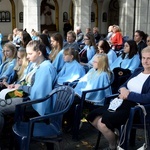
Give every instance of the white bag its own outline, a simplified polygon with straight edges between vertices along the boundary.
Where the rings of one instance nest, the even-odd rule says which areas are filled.
[[[146,123],[145,118],[147,114],[144,106],[139,104],[137,105],[142,109],[144,116],[144,130],[145,142],[142,147],[141,147],[136,150],[147,150],[147,142],[146,129]],[[120,145],[122,145],[125,139],[126,128],[128,121],[128,119],[126,123],[127,124],[125,124],[123,132],[121,136],[121,139],[124,138],[121,144],[119,140],[119,143],[117,147],[117,150],[126,150],[120,147]],[[123,136],[124,136],[124,137],[123,138]]]

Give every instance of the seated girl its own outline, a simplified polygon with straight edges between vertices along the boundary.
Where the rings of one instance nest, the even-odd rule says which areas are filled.
[[[63,85],[64,82],[72,82],[79,79],[85,74],[85,70],[84,69],[79,63],[78,51],[73,48],[68,48],[64,50],[63,54],[63,58],[65,62],[64,66],[63,67],[60,72],[59,72],[57,77],[56,86],[61,85]]]
[[[80,104],[81,102],[82,92],[88,90],[96,89],[99,88],[103,88],[109,85],[112,81],[112,74],[109,68],[107,54],[98,54],[94,57],[93,64],[93,68],[88,71],[88,73],[83,76],[79,81],[74,89],[75,93],[75,97],[74,102],[68,112],[65,114],[64,119],[67,123],[66,126],[67,129],[73,126],[74,119],[75,115],[75,108],[76,104]],[[103,106],[105,97],[112,94],[111,89],[111,87],[108,88],[104,90],[100,90],[95,92],[91,92],[87,94],[86,95],[84,102],[84,107],[89,109],[90,111],[100,106]],[[76,112],[79,113],[81,112]],[[69,117],[72,116],[71,118]]]
[[[3,85],[4,83],[6,87],[10,86],[9,84],[19,83],[21,81],[25,74],[25,70],[27,69],[29,62],[27,59],[27,56],[26,49],[22,47],[20,47],[17,52],[17,62],[14,68],[13,72],[8,81],[3,83]]]
[[[87,33],[84,37],[85,46],[84,47],[80,52],[79,54],[80,56],[80,62],[83,63],[88,63],[88,61],[90,61],[95,54],[96,52],[96,45],[94,37],[95,36],[91,33]]]
[[[27,45],[26,49],[27,53],[27,59],[31,62],[35,63],[35,67],[28,73],[25,79],[26,83],[25,85],[17,84],[14,85],[14,89],[16,90],[23,91],[28,94],[29,98],[31,101],[37,99],[42,98],[48,95],[52,90],[56,76],[56,71],[52,65],[49,59],[47,54],[45,45],[44,45],[39,41],[30,41]],[[15,105],[21,103],[23,99],[24,98],[14,98],[12,99],[11,100],[11,104],[3,106],[0,105],[0,130],[1,132],[4,122],[4,115],[6,115],[9,113],[13,113],[15,110]],[[51,109],[50,101],[46,101],[41,103],[39,103],[31,106],[33,107],[29,108],[30,112],[30,116],[31,115],[35,113],[38,115],[42,115],[50,111]]]
[[[110,65],[110,69],[113,70],[115,68],[119,68],[117,67],[124,69],[128,69],[132,74],[134,70],[138,67],[139,67],[140,63],[140,60],[137,47],[136,42],[132,40],[130,40],[126,42],[125,41],[123,53]]]
[[[77,96],[81,98],[82,94],[82,91],[94,89],[101,88],[105,87],[110,84],[112,77],[111,71],[110,71],[108,63],[108,59],[107,54],[98,54],[94,57],[93,64],[93,68],[89,70],[87,74],[82,77],[79,81],[74,90]],[[111,93],[111,88],[110,88],[96,92],[92,92],[86,95],[86,101],[91,102],[95,105],[102,105],[104,104],[104,100],[105,96],[110,95]]]
[[[16,63],[16,58],[17,50],[15,46],[15,45],[10,42],[6,43],[3,47],[3,61],[1,65],[0,66],[0,81],[1,89],[5,88],[5,85],[4,87],[3,82],[6,82],[9,78],[13,71],[13,69]]]

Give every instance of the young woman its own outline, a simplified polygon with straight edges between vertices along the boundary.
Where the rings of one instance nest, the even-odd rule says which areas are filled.
[[[146,40],[147,47],[148,46],[150,46],[150,36],[148,36]]]
[[[75,92],[81,99],[82,93],[82,91],[94,89],[98,88],[102,88],[110,84],[112,76],[110,69],[109,70],[108,59],[107,54],[98,54],[94,57],[93,64],[93,68],[89,70],[87,74],[82,77],[79,81],[74,90],[75,90]],[[101,91],[88,93],[86,97],[86,101],[92,102],[95,105],[103,105],[104,103],[104,97],[111,94],[111,88],[108,88],[108,89]]]
[[[140,56],[140,60],[141,58],[141,50],[147,46],[146,43],[147,33],[146,35],[143,31],[139,30],[136,30],[134,34],[134,41],[136,42],[138,49],[139,54]]]
[[[27,56],[26,49],[21,47],[21,48],[18,49],[17,54],[17,62],[14,68],[14,70],[10,77],[8,81],[4,83],[6,87],[10,87],[14,85],[8,85],[11,84],[18,83],[22,80],[25,75],[25,72],[29,64],[29,62],[27,58]]]
[[[6,82],[9,78],[13,71],[13,69],[16,63],[16,58],[17,50],[14,44],[10,42],[6,43],[3,47],[3,61],[1,65],[0,66],[0,79],[1,81],[0,83],[3,87],[3,82]]]
[[[39,41],[30,41],[27,46],[26,48],[27,54],[27,59],[31,62],[35,63],[35,65],[33,69],[27,75],[25,79],[25,81],[26,81],[24,85],[19,84],[15,84],[13,88],[16,90],[21,90],[28,94],[30,100],[33,100],[41,98],[47,96],[51,91],[53,87],[55,80],[56,76],[56,72],[50,61],[47,56],[46,49],[45,45],[43,44]],[[4,121],[4,115],[10,113],[10,112],[13,113],[15,109],[15,105],[18,103],[21,103],[23,99],[21,98],[13,98],[10,105],[0,106],[0,127],[4,126],[3,125]],[[42,115],[50,111],[50,101],[46,101],[41,103],[33,105],[31,109],[30,107],[30,111],[34,112],[40,115]],[[31,112],[30,115],[32,114]]]
[[[46,34],[41,34],[39,35],[39,39],[46,47],[47,54],[48,56],[51,52],[51,47],[50,42],[49,42]]]
[[[85,46],[84,47],[79,53],[80,57],[80,60],[81,64],[84,63],[88,63],[88,61],[90,61],[95,54],[96,52],[96,45],[94,37],[95,36],[91,33],[87,33],[84,37]]]
[[[109,68],[108,62],[108,58],[106,54],[97,54],[94,58],[93,64],[93,68],[89,70],[87,74],[86,74],[81,78],[77,84],[74,89],[75,93],[75,97],[74,102],[70,109],[67,113],[64,118],[67,122],[66,127],[67,129],[73,126],[74,118],[75,117],[74,114],[76,104],[81,103],[82,92],[88,90],[96,89],[105,87],[109,85],[112,79],[112,74]],[[84,103],[84,107],[89,109],[90,111],[100,106],[103,106],[105,97],[110,95],[112,94],[111,89],[111,87],[104,90],[96,91],[98,92],[93,92],[86,94],[85,100]],[[69,117],[72,116],[71,118]],[[80,113],[79,111],[78,113]]]
[[[59,33],[53,33],[51,36],[51,41],[50,39],[51,43],[52,51],[51,52],[49,56],[49,57],[52,63],[54,61],[58,53],[62,50],[63,44],[63,38],[61,34]]]
[[[119,90],[119,94],[120,93],[118,98],[122,100],[122,102],[121,106],[117,108],[114,112],[110,112],[108,109],[109,105],[106,105],[91,112],[87,117],[89,122],[102,133],[107,140],[110,146],[106,149],[109,150],[116,150],[117,145],[116,136],[114,132],[115,128],[119,128],[122,124],[125,124],[129,116],[130,112],[130,108],[137,105],[137,103],[144,104],[150,104],[150,99],[149,101],[150,93],[150,47],[146,47],[141,51],[142,57],[142,66],[144,67],[141,67],[135,70],[135,71],[127,82],[123,85],[121,87]]]
[[[65,49],[63,53],[63,58],[65,62],[65,63],[62,69],[61,70],[58,74],[56,84],[59,85],[63,85],[64,82],[72,82],[81,78],[85,73],[85,72],[84,68],[80,65],[78,61],[79,61],[78,51],[73,49],[74,48],[67,48],[69,49]]]
[[[130,40],[126,42],[125,41],[123,53],[110,65],[110,69],[113,70],[115,68],[119,67],[123,69],[128,69],[132,74],[134,70],[138,67],[139,67],[140,63],[140,60],[137,47],[136,42],[132,40]]]

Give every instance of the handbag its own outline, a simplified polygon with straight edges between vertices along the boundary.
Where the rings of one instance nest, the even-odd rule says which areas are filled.
[[[147,142],[146,129],[146,120],[145,119],[147,114],[144,106],[139,104],[137,105],[142,109],[144,116],[144,131],[145,143],[139,148],[136,150],[147,150]],[[122,134],[120,138],[121,140],[123,138],[122,144],[120,139],[119,143],[117,147],[117,150],[126,150],[120,147],[122,146],[119,145],[122,145],[125,139],[126,129],[128,121],[128,119],[124,127]]]

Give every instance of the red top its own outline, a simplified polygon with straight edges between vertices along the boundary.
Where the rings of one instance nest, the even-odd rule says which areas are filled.
[[[111,42],[113,46],[120,45],[124,44],[123,43],[123,38],[121,33],[120,32],[116,32],[114,36],[113,34],[110,39],[110,43]]]

